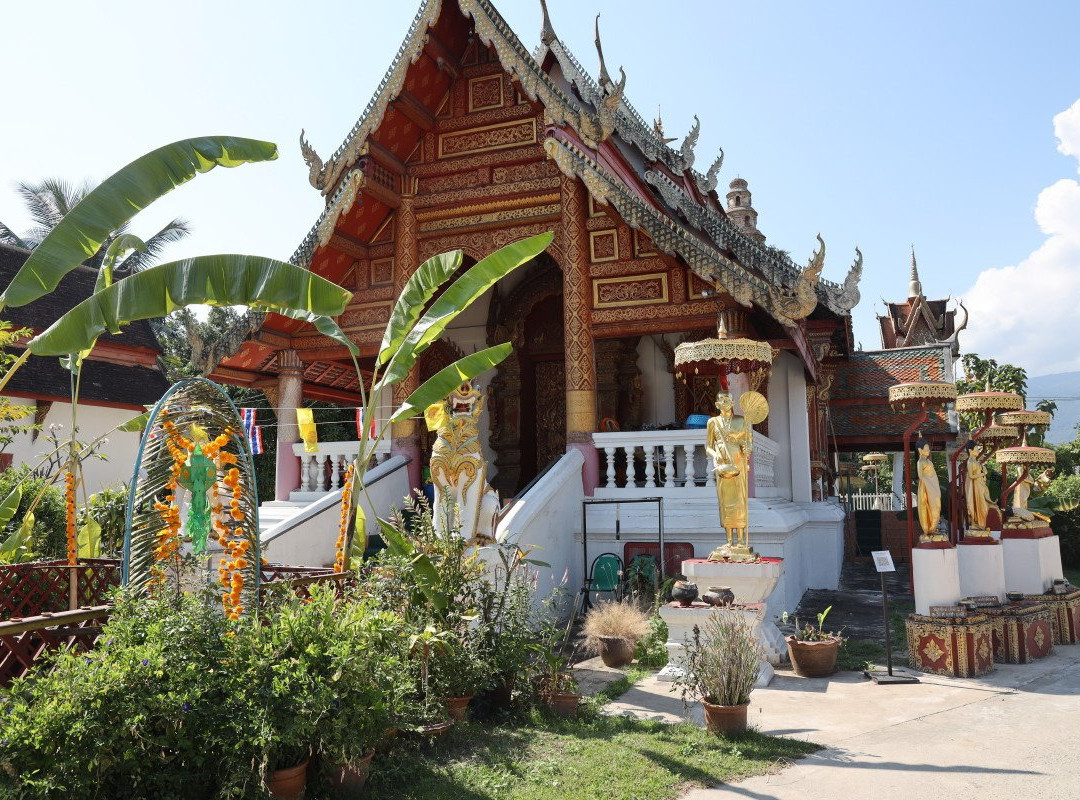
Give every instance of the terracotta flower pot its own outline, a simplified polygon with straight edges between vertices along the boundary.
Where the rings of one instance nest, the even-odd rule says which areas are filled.
[[[451,720],[456,722],[465,720],[467,707],[473,696],[471,695],[460,697],[452,697],[445,698],[445,703]]]
[[[600,636],[599,641],[599,654],[605,666],[616,668],[621,668],[630,664],[633,660],[635,652],[634,642],[623,637],[609,636]]]
[[[796,674],[805,677],[823,677],[833,674],[836,670],[836,666],[838,651],[841,641],[838,637],[822,641],[798,641],[795,636],[788,636],[786,639],[789,656]]]
[[[309,759],[304,759],[301,763],[293,767],[273,771],[268,780],[267,788],[272,796],[281,800],[296,800],[302,796],[306,788]]]
[[[554,712],[556,716],[563,717],[573,717],[577,712],[580,700],[580,694],[576,693],[560,693],[552,693],[547,699],[547,706]]]
[[[339,765],[331,780],[331,786],[335,791],[340,792],[348,796],[353,796],[360,792],[366,782],[368,775],[371,761],[375,753],[373,748],[357,762],[352,764]]]
[[[425,736],[432,737],[440,736],[448,732],[455,724],[453,720],[445,721],[424,726],[420,729],[420,733]]]
[[[512,703],[512,697],[516,676],[512,674],[503,677],[502,682],[488,692],[488,696],[490,703],[493,708],[504,709],[509,708]]]
[[[744,733],[747,728],[747,714],[749,703],[734,706],[718,705],[703,701],[705,716],[706,727],[709,732],[714,734],[733,735]]]

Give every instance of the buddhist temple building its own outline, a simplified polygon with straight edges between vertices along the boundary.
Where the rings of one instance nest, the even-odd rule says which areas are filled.
[[[393,301],[418,265],[435,254],[461,248],[469,265],[506,243],[549,230],[556,236],[546,252],[505,279],[452,324],[385,406],[464,353],[509,340],[512,356],[479,381],[488,398],[480,434],[492,484],[504,498],[519,497],[503,524],[549,549],[544,560],[566,564],[572,584],[582,578],[582,498],[663,496],[666,544],[681,554],[709,553],[719,532],[715,492],[703,456],[704,431],[685,426],[690,416],[715,414],[716,376],[675,374],[674,349],[680,343],[715,336],[722,315],[730,335],[768,342],[775,352],[771,373],[755,386],[753,376],[732,376],[733,395],[754,387],[768,398],[771,414],[756,429],[751,493],[752,541],[763,553],[801,560],[776,601],[793,608],[807,585],[834,585],[839,574],[842,511],[832,496],[837,445],[829,408],[847,389],[844,369],[867,358],[854,352],[850,312],[859,300],[862,254],[835,268],[821,241],[805,243],[802,264],[765,242],[746,179],[732,179],[725,197],[717,193],[724,153],[698,153],[702,119],[687,120],[685,135],[669,140],[659,122],[647,124],[629,100],[635,77],[607,62],[596,22],[595,78],[559,38],[545,6],[539,44],[531,51],[487,0],[429,0],[423,3],[377,91],[335,151],[323,157],[301,138],[311,186],[326,202],[291,260],[352,290],[355,296],[338,323],[361,349],[361,368],[371,369]],[[211,377],[266,390],[280,418],[276,498],[283,503],[311,476],[301,474],[289,415],[302,397],[356,405],[358,389],[345,348],[296,322],[274,315]],[[656,509],[622,509],[623,542],[614,538],[614,508],[599,508],[589,520],[586,556],[631,545],[656,548]],[[391,452],[407,459],[411,485],[419,485],[432,440],[420,422],[395,424]],[[919,293],[912,308],[937,320]]]

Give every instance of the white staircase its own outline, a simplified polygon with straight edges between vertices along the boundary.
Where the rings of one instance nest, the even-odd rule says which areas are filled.
[[[311,502],[307,500],[291,500],[287,501],[266,501],[259,505],[259,523],[260,535],[301,513]]]

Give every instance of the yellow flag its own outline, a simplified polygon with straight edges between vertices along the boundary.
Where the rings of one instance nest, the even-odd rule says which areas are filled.
[[[446,425],[447,419],[445,408],[445,403],[440,402],[429,405],[425,410],[424,415],[427,429],[429,432],[438,430]]]
[[[312,410],[307,408],[296,408],[297,422],[306,453],[316,453],[318,449],[317,433]]]

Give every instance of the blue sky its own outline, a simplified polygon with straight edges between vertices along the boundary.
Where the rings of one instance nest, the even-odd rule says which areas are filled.
[[[1052,336],[1056,326],[1070,322],[1080,288],[1080,194],[1075,157],[1080,156],[1080,106],[1058,126],[1067,141],[1055,138],[1054,118],[1080,100],[1080,3],[928,2],[893,3],[703,2],[681,3],[548,0],[556,31],[593,71],[592,17],[599,10],[608,65],[627,68],[627,95],[647,119],[660,109],[669,136],[683,136],[697,113],[702,121],[698,160],[707,164],[721,145],[727,153],[720,186],[739,174],[748,179],[767,239],[805,263],[819,230],[828,244],[826,277],[843,277],[858,244],[866,256],[862,304],[854,311],[856,338],[869,348],[879,345],[873,314],[906,292],[910,245],[914,242],[927,294],[971,297],[973,321],[965,346],[1027,366],[1032,374],[1080,368],[1075,346]],[[168,198],[134,230],[145,233],[173,215],[188,217],[197,231],[174,255],[236,250],[287,257],[315,220],[322,200],[308,185],[297,142],[301,127],[324,156],[338,145],[376,87],[415,12],[415,3],[313,2],[8,4],[4,27],[22,34],[6,38],[0,59],[9,101],[0,121],[0,219],[19,230],[24,222],[12,182],[46,175],[101,178],[147,149],[187,136],[221,132],[270,139],[282,145],[280,161],[206,175]],[[540,15],[538,0],[502,0],[496,5],[530,48],[538,39]],[[1019,308],[1040,310],[1029,318],[1013,313]]]

